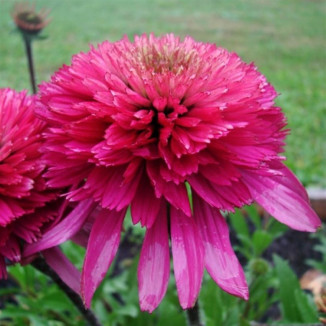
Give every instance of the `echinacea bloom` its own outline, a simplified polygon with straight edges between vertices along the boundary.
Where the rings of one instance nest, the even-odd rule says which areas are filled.
[[[46,124],[34,115],[35,97],[27,95],[26,91],[18,92],[8,88],[0,89],[0,279],[7,277],[5,258],[14,263],[22,259],[21,248],[22,243],[32,243],[40,237],[42,228],[55,217],[56,209],[49,204],[56,196],[55,192],[46,188],[45,180],[42,176],[45,166],[39,150],[42,143],[41,134]]]
[[[50,11],[46,9],[41,9],[38,13],[35,8],[35,4],[31,4],[27,2],[20,2],[15,4],[12,13],[12,17],[16,25],[21,32],[33,35],[37,34],[48,25],[50,21],[47,17]]]
[[[205,268],[214,280],[223,290],[246,299],[248,291],[243,271],[230,245],[228,227],[220,211],[230,211],[256,201],[278,220],[297,230],[315,231],[321,223],[309,205],[306,192],[294,175],[282,163],[284,157],[279,155],[283,150],[284,140],[287,133],[285,118],[280,108],[274,105],[276,91],[257,70],[253,64],[246,64],[235,54],[211,44],[196,42],[189,36],[182,40],[171,34],[160,37],[137,35],[132,43],[127,37],[115,43],[103,42],[88,52],[75,55],[70,66],[64,66],[54,74],[50,82],[42,84],[40,88],[40,104],[36,112],[50,125],[45,134],[44,157],[50,168],[46,175],[50,187],[72,187],[66,198],[82,203],[90,199],[102,207],[91,229],[82,273],[81,290],[85,303],[89,307],[93,293],[103,278],[117,251],[123,221],[128,207],[131,209],[132,221],[147,228],[141,252],[138,270],[140,309],[151,312],[157,307],[166,292],[170,271],[169,234],[171,242],[175,278],[180,304],[185,309],[193,306],[197,298]],[[61,242],[78,230],[71,221],[71,228],[61,227]],[[44,249],[48,238],[46,234],[40,245],[33,249]]]

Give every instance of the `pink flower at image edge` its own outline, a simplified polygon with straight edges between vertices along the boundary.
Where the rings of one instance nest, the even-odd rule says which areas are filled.
[[[39,150],[42,143],[41,134],[46,124],[34,115],[34,109],[36,97],[27,95],[27,91],[18,92],[8,88],[0,89],[0,279],[7,277],[5,258],[12,262],[19,262],[22,258],[22,242],[31,243],[35,241],[41,236],[43,227],[55,217],[56,213],[50,203],[56,196],[55,191],[47,189],[42,173],[45,168],[45,164],[41,157]]]
[[[141,252],[138,270],[140,309],[151,312],[158,306],[166,292],[170,271],[169,233],[171,237],[173,267],[180,304],[185,309],[193,306],[200,290],[204,268],[222,289],[234,295],[248,299],[248,290],[244,274],[230,244],[228,227],[220,211],[230,211],[256,201],[278,220],[297,230],[313,232],[320,226],[320,221],[309,205],[307,194],[298,180],[282,162],[285,158],[279,154],[283,151],[286,121],[281,109],[273,104],[277,93],[253,64],[246,64],[237,55],[213,44],[197,42],[190,37],[181,40],[172,34],[161,36],[148,35],[136,36],[133,42],[126,38],[112,43],[105,41],[88,52],[75,55],[70,66],[64,66],[52,76],[51,81],[40,85],[40,102],[36,113],[49,124],[45,134],[44,159],[50,168],[46,174],[50,188],[72,187],[66,198],[72,201],[83,202],[91,199],[101,209],[91,229],[81,280],[82,295],[87,306],[113,260],[119,245],[121,229],[127,208],[131,209],[132,221],[147,228]],[[42,241],[27,248],[28,253],[48,248],[46,233]],[[61,235],[55,243],[66,241],[78,228],[68,231],[58,225]],[[71,217],[72,223],[79,218],[77,214]]]

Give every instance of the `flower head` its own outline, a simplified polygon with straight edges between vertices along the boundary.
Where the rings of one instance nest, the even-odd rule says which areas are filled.
[[[309,206],[305,190],[295,177],[282,163],[286,121],[281,109],[274,105],[276,91],[257,70],[253,64],[246,64],[238,56],[212,44],[199,43],[187,36],[183,41],[171,34],[160,37],[137,35],[132,43],[126,38],[118,42],[104,42],[88,52],[75,55],[70,66],[65,66],[54,74],[50,82],[41,84],[38,114],[50,124],[45,134],[44,158],[50,167],[46,174],[50,187],[72,187],[67,196],[71,201],[83,201],[91,199],[101,207],[90,234],[82,276],[82,294],[87,305],[113,259],[118,247],[123,219],[129,206],[133,221],[147,228],[139,263],[138,273],[140,304],[142,310],[153,311],[164,296],[170,272],[169,231],[171,239],[174,270],[179,299],[183,308],[191,308],[197,297],[205,268],[220,287],[230,293],[247,299],[248,292],[244,274],[230,244],[227,225],[219,210],[231,211],[255,200],[277,219],[298,230],[313,231],[320,225],[319,219]]]
[[[5,258],[17,263],[21,258],[21,241],[31,243],[38,238],[45,223],[53,219],[53,211],[49,206],[45,207],[55,196],[54,192],[47,189],[42,175],[45,165],[41,158],[40,147],[42,143],[41,134],[45,126],[44,122],[34,116],[35,97],[26,95],[25,91],[19,92],[9,89],[0,89],[0,279],[6,277]]]
[[[42,9],[37,13],[35,9],[35,5],[32,5],[26,2],[15,3],[12,13],[12,16],[15,23],[18,28],[24,33],[33,34],[37,34],[48,25],[50,21],[47,17],[50,10]]]

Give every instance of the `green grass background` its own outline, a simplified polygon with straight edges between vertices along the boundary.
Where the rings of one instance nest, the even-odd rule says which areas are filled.
[[[157,35],[172,32],[181,36],[190,35],[199,41],[212,42],[237,53],[247,62],[253,61],[280,93],[277,103],[282,107],[288,118],[291,133],[287,140],[286,154],[288,158],[287,163],[304,183],[326,185],[326,114],[325,75],[326,1],[322,0],[154,0],[94,0],[90,1],[74,0],[40,0],[36,2],[38,8],[46,7],[51,9],[52,22],[44,31],[48,39],[34,43],[35,63],[38,82],[49,79],[50,75],[64,63],[69,64],[72,54],[89,49],[89,44],[96,44],[106,39],[113,41],[119,40],[126,33],[131,39],[134,34],[153,32]],[[20,90],[29,87],[29,83],[23,45],[19,34],[13,32],[14,28],[10,15],[14,2],[10,0],[0,0],[0,87],[11,87]]]

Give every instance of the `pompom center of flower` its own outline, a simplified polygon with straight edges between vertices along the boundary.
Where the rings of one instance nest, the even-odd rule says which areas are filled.
[[[143,108],[137,111],[134,115],[134,119],[131,126],[137,130],[144,130],[148,132],[147,137],[151,142],[162,142],[165,146],[168,142],[174,127],[175,121],[188,111],[186,107],[180,104],[178,99],[165,98],[161,97],[154,100],[151,106],[147,108]]]
[[[182,104],[184,99],[174,93],[175,88],[180,88],[180,82],[176,82],[177,76],[194,75],[200,68],[202,62],[197,50],[190,49],[172,44],[138,44],[127,56],[132,67],[148,87],[152,87],[157,95],[148,97],[151,98],[151,106],[140,108],[134,116],[135,119],[132,124],[132,127],[143,126],[150,129],[149,138],[151,142],[156,141],[160,142],[166,145],[170,139],[176,120],[188,113],[188,108]],[[149,94],[146,89],[145,93]]]
[[[198,66],[198,62],[199,60],[197,51],[191,50],[187,53],[184,48],[179,47],[171,48],[166,45],[164,45],[158,48],[154,46],[144,46],[139,48],[139,52],[137,58],[142,67],[146,71],[150,71],[156,74],[169,74],[178,75],[182,73],[191,67],[192,68]]]

